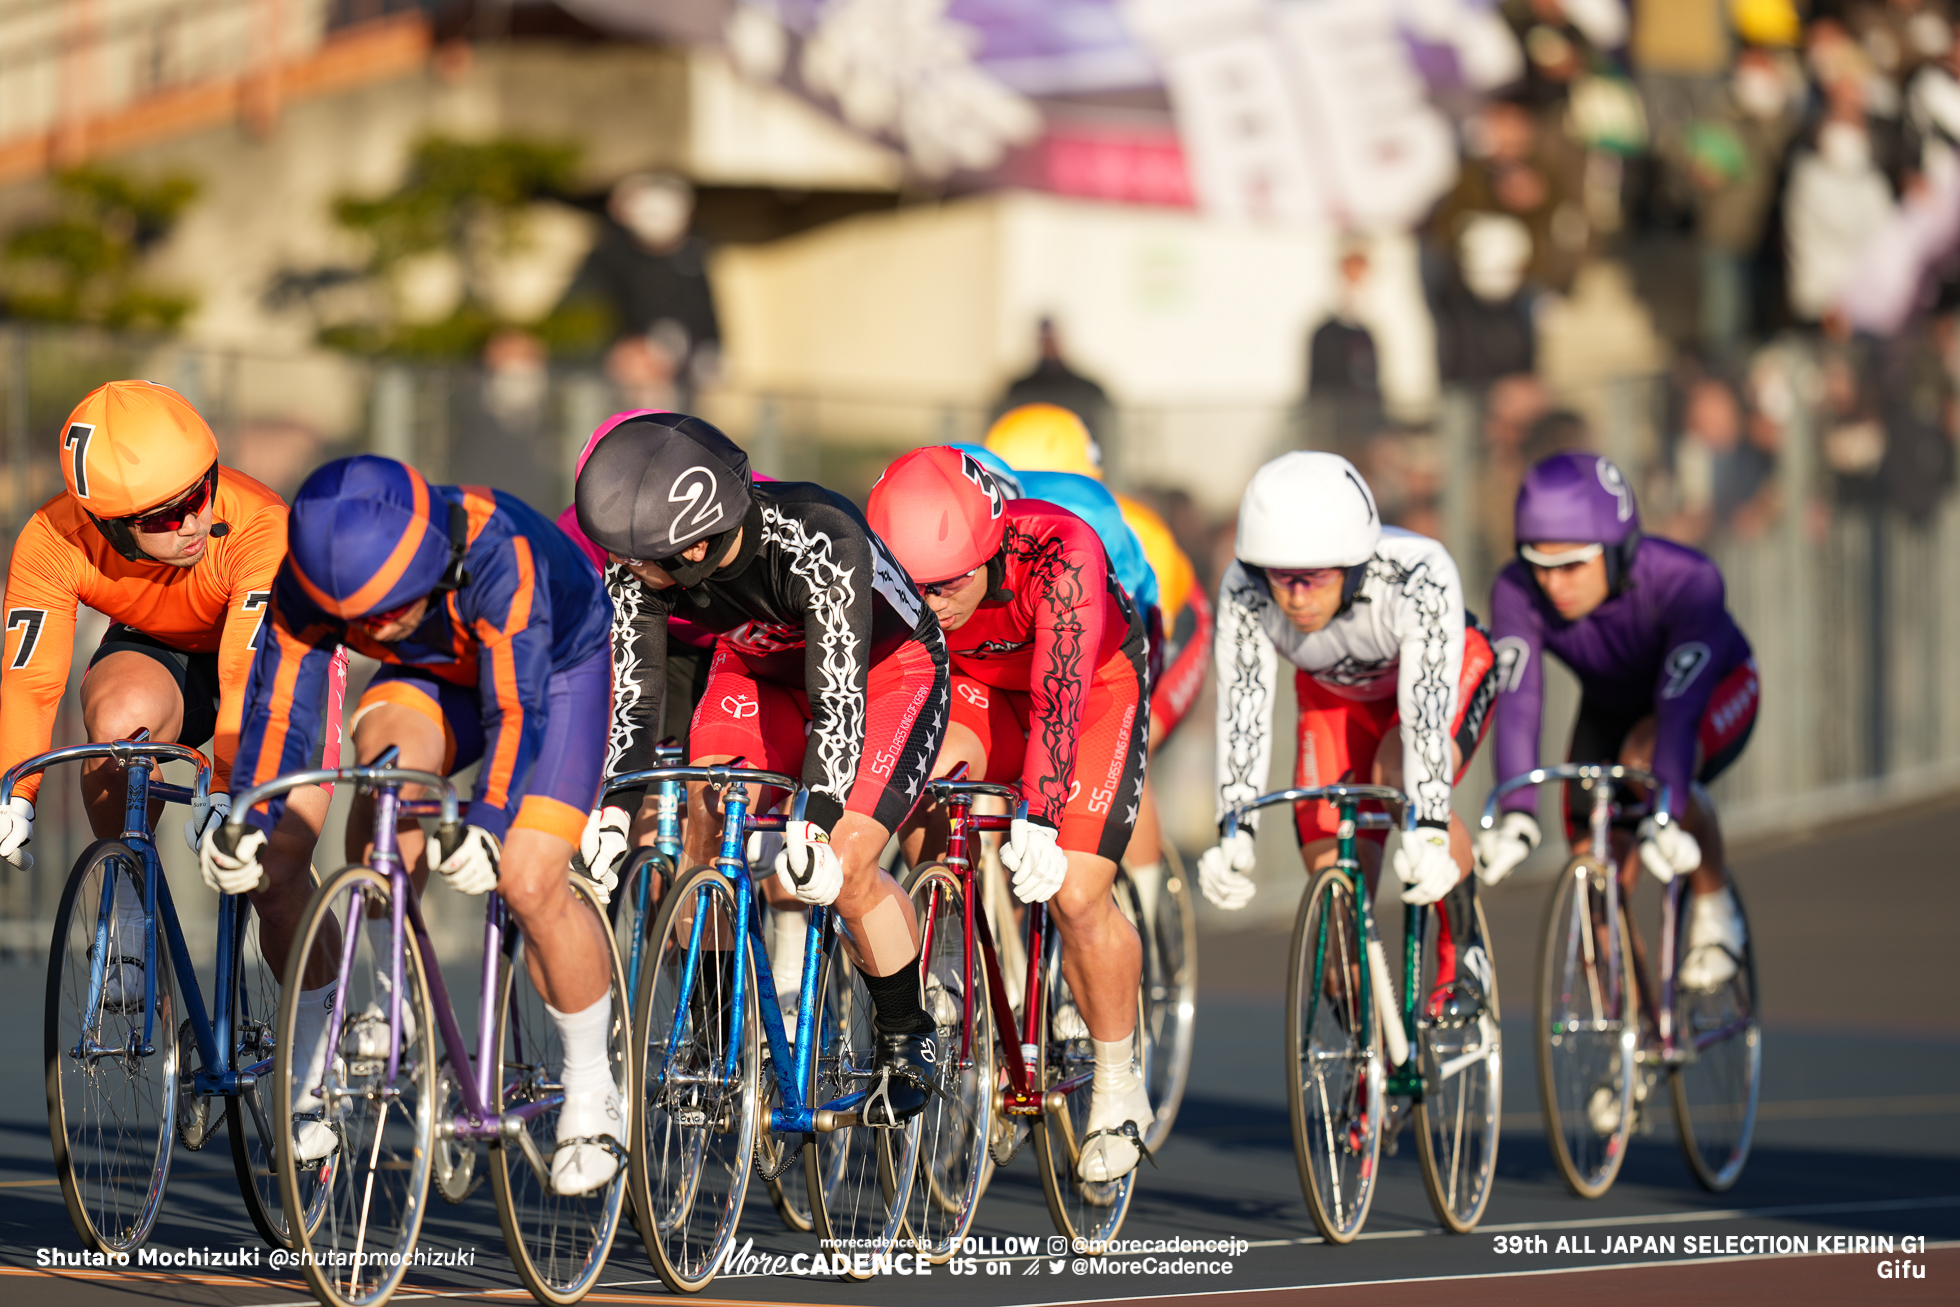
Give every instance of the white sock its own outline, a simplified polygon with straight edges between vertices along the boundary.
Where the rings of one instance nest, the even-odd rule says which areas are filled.
[[[772,912],[769,951],[774,987],[784,1006],[786,1018],[791,1015],[788,1009],[794,997],[800,992],[808,925],[808,909],[801,907],[776,907]]]
[[[391,985],[392,922],[388,917],[377,918],[369,917],[364,919],[364,928],[368,937],[376,972],[384,991]]]
[[[1154,921],[1163,880],[1164,866],[1160,860],[1149,864],[1128,868],[1128,875],[1137,892],[1138,902],[1146,924]]]
[[[141,894],[127,875],[118,874],[115,879],[113,912],[123,939],[132,942],[140,942],[143,925],[144,910]]]
[[[1114,1041],[1092,1040],[1094,1051],[1094,1067],[1093,1090],[1097,1095],[1114,1095],[1118,1100],[1142,1089],[1142,1083],[1134,1067],[1135,1039],[1133,1034]]]
[[[306,1059],[303,1076],[294,1102],[304,1110],[319,1106],[320,1100],[315,1091],[322,1078],[326,1057],[327,1034],[326,1027],[331,1013],[332,999],[336,986],[333,982],[318,988],[301,991],[296,1018],[295,1041],[296,1051],[304,1052]]]
[[[566,1093],[566,1111],[561,1111],[560,1135],[582,1136],[600,1133],[583,1122],[584,1112],[578,1112],[580,1118],[568,1131],[566,1123],[575,1096],[583,1100],[579,1107],[602,1105],[617,1088],[610,1068],[609,1051],[611,1018],[611,996],[609,992],[587,1008],[575,1013],[563,1013],[547,1004],[546,1008],[559,1032],[563,1054],[561,1077]]]

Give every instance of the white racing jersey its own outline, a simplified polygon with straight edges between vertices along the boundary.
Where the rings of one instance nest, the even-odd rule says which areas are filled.
[[[1308,635],[1295,628],[1274,602],[1263,578],[1235,560],[1222,580],[1215,639],[1218,686],[1217,763],[1218,812],[1266,792],[1272,756],[1272,720],[1279,660],[1281,656],[1335,694],[1365,702],[1397,697],[1404,754],[1404,783],[1421,821],[1447,824],[1453,773],[1450,736],[1465,650],[1465,613],[1458,571],[1444,546],[1434,539],[1393,527],[1386,528],[1350,606],[1320,631]],[[1322,776],[1317,783],[1332,784],[1338,778]]]

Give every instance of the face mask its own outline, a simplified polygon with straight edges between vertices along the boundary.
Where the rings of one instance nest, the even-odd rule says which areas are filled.
[[[1848,123],[1828,122],[1819,130],[1818,151],[1820,158],[1834,169],[1846,172],[1862,171],[1870,167],[1872,158],[1870,138],[1866,130]]]
[[[1781,77],[1773,71],[1757,66],[1746,66],[1736,72],[1732,85],[1732,93],[1739,107],[1749,116],[1762,121],[1771,121],[1781,116],[1787,103],[1787,95]]]
[[[631,192],[618,204],[618,218],[640,242],[653,247],[671,245],[685,234],[691,215],[691,206],[686,197],[676,190],[663,186],[645,186]]]

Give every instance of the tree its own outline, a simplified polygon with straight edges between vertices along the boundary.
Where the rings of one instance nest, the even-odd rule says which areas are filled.
[[[195,296],[152,285],[140,275],[145,257],[166,237],[201,189],[195,178],[175,173],[148,183],[109,169],[85,166],[56,174],[54,184],[62,206],[58,216],[13,232],[0,255],[7,267],[7,310],[17,318],[97,325],[115,329],[171,330],[195,307]]]

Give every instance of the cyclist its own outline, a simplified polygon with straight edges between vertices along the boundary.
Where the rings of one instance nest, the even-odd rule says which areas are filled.
[[[1671,789],[1670,822],[1642,821],[1622,873],[1631,878],[1642,863],[1661,880],[1691,875],[1688,952],[1677,979],[1692,988],[1715,988],[1733,976],[1744,941],[1741,918],[1723,874],[1723,846],[1714,808],[1696,787],[1710,782],[1738,758],[1753,730],[1760,692],[1750,645],[1725,607],[1724,583],[1715,563],[1689,547],[1641,535],[1635,497],[1619,469],[1608,458],[1568,451],[1543,460],[1527,472],[1515,506],[1518,557],[1501,572],[1493,593],[1493,629],[1501,686],[1496,712],[1496,763],[1501,777],[1537,767],[1545,652],[1555,655],[1579,677],[1583,694],[1569,754],[1574,762],[1610,761],[1649,770]],[[1478,838],[1483,877],[1494,882],[1508,874],[1540,841],[1533,794],[1524,790],[1506,798],[1502,820]]]
[[[847,946],[871,996],[882,1072],[866,1108],[868,1124],[895,1125],[921,1112],[931,1089],[936,1027],[921,1005],[918,926],[910,899],[877,862],[885,844],[917,802],[944,733],[948,695],[945,646],[938,625],[893,557],[848,500],[819,486],[792,482],[754,483],[745,454],[714,426],[692,416],[657,412],[621,422],[597,442],[576,485],[579,526],[619,564],[609,576],[626,614],[613,653],[621,675],[615,738],[625,738],[621,769],[648,768],[665,695],[669,616],[677,612],[718,637],[707,686],[691,724],[690,755],[698,766],[733,762],[801,774],[806,798],[802,816],[789,822],[775,865],[780,885],[803,904],[833,904],[848,932]],[[710,862],[717,853],[720,833],[703,785],[692,786],[685,847],[692,862]]]
[[[1465,614],[1457,569],[1444,547],[1433,539],[1381,524],[1372,493],[1348,460],[1330,453],[1296,450],[1257,470],[1240,503],[1235,559],[1221,583],[1216,659],[1219,670],[1217,760],[1219,810],[1256,797],[1264,787],[1272,752],[1272,718],[1279,656],[1294,664],[1298,705],[1296,785],[1304,787],[1356,780],[1394,786],[1412,797],[1418,826],[1388,834],[1388,861],[1403,884],[1404,903],[1445,903],[1433,1004],[1480,1001],[1490,982],[1489,958],[1475,934],[1469,891],[1452,892],[1471,870],[1468,828],[1450,810],[1451,789],[1481,741],[1496,688],[1490,644]],[[1198,878],[1207,898],[1222,909],[1241,909],[1253,894],[1254,838],[1243,822],[1235,836],[1201,855]],[[1337,812],[1329,802],[1298,805],[1295,828],[1309,870],[1335,861]],[[1369,881],[1378,877],[1384,854],[1377,834],[1359,847]],[[1450,993],[1458,984],[1476,993]]]
[[[1154,752],[1182,720],[1202,689],[1211,656],[1213,614],[1196,581],[1195,569],[1161,516],[1140,500],[1111,492],[1148,565],[1155,598],[1143,601],[1141,587],[1131,591],[1143,607],[1155,606],[1155,613],[1145,611],[1145,631],[1150,643],[1150,751]],[[1054,404],[1030,404],[1008,411],[997,420],[986,437],[986,445],[1023,474],[1071,475],[1101,483],[1104,477],[1100,447],[1077,414]],[[1125,857],[1145,914],[1152,915],[1163,875],[1160,827],[1153,787],[1146,782],[1135,831]],[[1075,510],[1068,497],[1053,499]],[[1044,491],[1029,490],[1037,497],[1054,498]],[[1107,545],[1115,533],[1102,531]],[[1118,549],[1111,547],[1111,557],[1120,561]]]
[[[36,510],[15,541],[7,585],[5,658],[0,663],[0,771],[47,750],[69,672],[79,603],[104,613],[112,621],[91,658],[79,691],[89,741],[126,738],[147,727],[153,740],[211,747],[216,787],[208,814],[192,814],[183,831],[191,848],[230,811],[228,794],[245,688],[285,544],[287,508],[271,489],[219,462],[216,438],[192,405],[172,389],[141,381],[115,381],[90,392],[67,418],[59,456],[66,489]],[[329,803],[324,789],[299,789],[271,836],[264,861],[265,878],[212,886],[251,895],[268,961],[283,975],[286,948],[311,895],[309,860]],[[80,781],[88,820],[96,838],[115,838],[127,817],[117,766],[106,758],[85,764]],[[0,815],[0,856],[25,870],[41,776],[25,777]],[[340,703],[346,664],[343,656],[319,679],[317,712],[336,724],[301,765],[338,766]],[[104,1004],[125,1009],[143,1002],[141,949],[105,968]],[[119,941],[140,941],[143,924],[141,895],[125,877],[117,880],[114,911]],[[323,985],[331,971],[325,953],[309,961],[304,983]]]
[[[1103,546],[1086,522],[1056,505],[1034,499],[1007,500],[991,475],[972,456],[944,446],[914,450],[891,464],[869,494],[867,518],[911,574],[945,630],[954,672],[952,719],[934,769],[942,774],[964,761],[975,779],[1018,782],[1028,815],[1014,821],[1000,856],[1022,901],[1052,901],[1064,945],[1063,969],[1095,1050],[1093,1097],[1077,1173],[1092,1183],[1117,1179],[1136,1167],[1153,1113],[1132,1059],[1142,954],[1137,934],[1116,908],[1110,889],[1136,819],[1146,760],[1148,702],[1142,622],[1110,570]],[[906,854],[913,865],[943,852],[947,826],[927,812],[905,834]]]
[[[332,461],[310,475],[294,497],[286,553],[273,588],[272,618],[248,685],[237,767],[258,782],[301,767],[323,723],[308,707],[333,651],[342,643],[382,663],[361,698],[352,725],[356,755],[367,760],[396,745],[403,767],[447,774],[482,761],[462,835],[453,846],[429,851],[417,820],[402,819],[397,845],[420,890],[431,862],[453,888],[468,895],[498,890],[524,933],[526,964],[562,1038],[564,1087],[550,1181],[559,1194],[586,1193],[611,1181],[627,1144],[620,1099],[607,1062],[611,1013],[606,927],[570,891],[567,866],[600,788],[611,681],[608,640],[612,609],[596,572],[550,521],[511,495],[472,486],[432,486],[414,469],[392,459],[366,455]],[[207,834],[200,857],[217,874],[233,874],[255,862],[282,805],[275,799],[249,815],[253,829],[230,856]],[[348,822],[348,860],[365,861],[373,817],[362,796]],[[332,1149],[321,1128],[296,1139],[302,1157]],[[387,957],[387,919],[371,918],[376,957]]]

